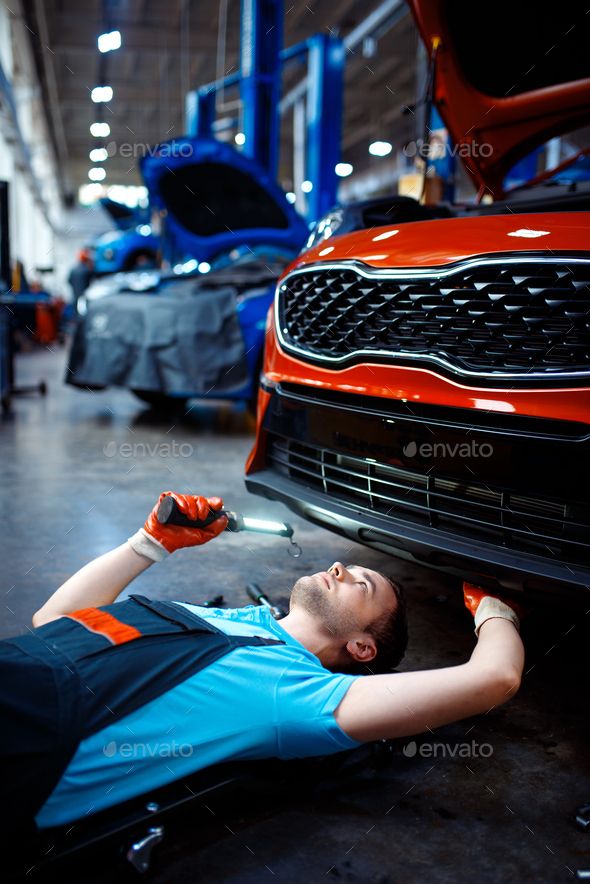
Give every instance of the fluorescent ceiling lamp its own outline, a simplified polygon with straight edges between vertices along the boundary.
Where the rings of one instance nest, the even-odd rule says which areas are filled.
[[[335,165],[335,172],[338,177],[346,177],[350,175],[353,171],[353,164],[341,162]]]
[[[88,176],[91,181],[102,181],[106,178],[106,173],[105,169],[100,167],[92,168],[88,171]]]
[[[106,137],[110,135],[110,127],[108,123],[98,122],[93,122],[90,127],[90,132],[92,136],[97,137]]]
[[[211,266],[208,262],[204,261],[202,261],[198,264],[198,268],[197,268],[200,273],[207,273],[211,270]]]
[[[384,141],[375,141],[370,144],[368,149],[370,154],[376,156],[383,157],[388,155],[392,150],[392,146],[390,142]]]
[[[91,98],[94,103],[108,102],[112,100],[113,96],[113,90],[111,86],[96,86],[91,91]]]
[[[313,183],[312,182],[308,180],[304,180],[302,183],[301,188],[304,193],[308,193],[312,191],[313,187]]]
[[[98,36],[98,48],[101,53],[104,53],[118,49],[121,45],[121,35],[120,31],[117,30],[105,33]]]
[[[237,132],[234,137],[234,140],[237,145],[242,145],[245,143],[246,137],[245,139],[245,134],[242,132]]]
[[[89,156],[90,160],[95,163],[105,161],[108,157],[108,151],[104,148],[95,148],[90,151]]]
[[[294,204],[296,201],[296,194],[293,192],[288,192],[286,193],[286,197],[287,201],[291,204]]]

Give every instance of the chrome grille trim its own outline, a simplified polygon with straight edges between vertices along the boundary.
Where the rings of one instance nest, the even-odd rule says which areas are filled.
[[[328,367],[338,368],[362,357],[365,362],[378,357],[389,362],[399,359],[420,364],[425,368],[439,366],[461,377],[504,380],[535,381],[576,380],[590,379],[590,367],[570,371],[566,369],[548,368],[542,371],[535,370],[507,371],[495,368],[476,370],[469,369],[436,353],[420,353],[403,350],[358,348],[345,355],[337,356],[314,352],[307,348],[299,346],[288,339],[289,330],[282,321],[281,296],[292,279],[301,275],[334,271],[346,271],[355,273],[360,278],[378,283],[387,280],[439,280],[481,267],[533,264],[538,265],[546,263],[548,268],[557,265],[574,265],[587,269],[590,275],[590,259],[562,256],[548,256],[544,253],[536,255],[515,255],[499,257],[480,257],[459,262],[443,267],[372,269],[355,261],[345,262],[324,262],[305,265],[292,271],[278,283],[275,294],[275,328],[280,345],[286,352],[295,355],[304,361],[322,364]]]

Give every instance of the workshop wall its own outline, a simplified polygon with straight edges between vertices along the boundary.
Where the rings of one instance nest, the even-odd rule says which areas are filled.
[[[26,31],[19,3],[10,5],[14,15],[4,6],[0,6],[0,65],[2,69],[2,97],[0,115],[0,179],[9,182],[9,209],[12,261],[21,260],[29,282],[38,278],[37,267],[55,266],[55,239],[59,232],[62,219],[63,202],[59,191],[56,161],[43,107],[43,94],[30,44],[30,36]],[[55,273],[46,275],[43,281],[48,285],[54,284]],[[11,104],[17,114],[12,113]]]

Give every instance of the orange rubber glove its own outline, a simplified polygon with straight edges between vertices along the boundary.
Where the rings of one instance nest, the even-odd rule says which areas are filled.
[[[476,636],[481,626],[488,618],[499,617],[510,620],[518,630],[521,618],[525,615],[522,607],[517,603],[511,600],[506,600],[492,594],[486,590],[464,581],[463,586],[464,604],[474,617]]]
[[[223,508],[223,500],[218,497],[207,498],[202,496],[184,495],[173,492],[163,492],[150,513],[142,529],[128,539],[129,545],[139,554],[159,562],[168,554],[181,548],[201,545],[210,541],[227,527],[227,517],[221,516],[205,528],[195,528],[161,524],[157,518],[158,507],[164,497],[173,496],[179,508],[191,520],[205,520],[211,510],[218,511]]]

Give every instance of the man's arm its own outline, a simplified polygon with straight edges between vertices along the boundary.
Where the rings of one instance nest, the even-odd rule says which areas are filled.
[[[48,600],[33,616],[32,621],[35,628],[66,614],[87,607],[96,607],[111,604],[128,585],[132,580],[154,563],[151,559],[136,553],[127,542],[87,564],[58,588]]]
[[[164,492],[156,503],[143,527],[124,544],[92,561],[66,581],[33,616],[33,626],[37,627],[81,608],[101,606],[111,604],[128,585],[134,579],[156,561],[160,560],[166,555],[180,548],[206,543],[223,531],[227,523],[226,517],[220,517],[204,529],[162,525],[157,520],[157,509],[163,496],[173,495],[180,510],[193,520],[205,519],[211,509],[220,510],[224,502],[219,498],[209,498]]]
[[[360,677],[353,682],[335,712],[336,721],[349,736],[360,741],[368,741],[410,736],[474,715],[484,713],[508,700],[519,688],[524,662],[524,648],[517,628],[510,620],[495,616],[479,625],[478,642],[468,663],[440,669]]]

